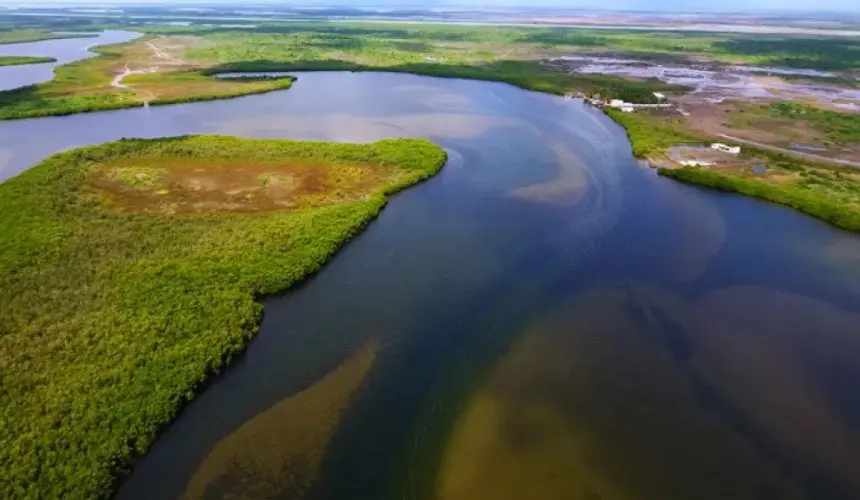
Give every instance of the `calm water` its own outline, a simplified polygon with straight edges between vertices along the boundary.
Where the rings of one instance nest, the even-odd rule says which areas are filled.
[[[860,239],[792,211],[744,198],[692,188],[659,177],[635,163],[622,130],[601,114],[577,103],[496,84],[389,74],[322,73],[302,75],[292,90],[225,101],[0,123],[0,172],[6,178],[58,150],[131,136],[146,137],[194,133],[363,141],[392,136],[428,137],[449,149],[450,162],[439,176],[394,198],[381,216],[307,285],[268,300],[261,333],[238,362],[219,377],[167,429],[118,490],[118,498],[509,499],[855,499],[860,492]]]
[[[13,89],[47,81],[53,79],[54,67],[95,56],[89,49],[98,45],[108,45],[126,42],[142,35],[126,31],[104,31],[96,37],[48,40],[30,43],[8,44],[0,44],[0,56],[40,56],[57,58],[57,62],[19,66],[8,66],[0,67],[0,91]]]

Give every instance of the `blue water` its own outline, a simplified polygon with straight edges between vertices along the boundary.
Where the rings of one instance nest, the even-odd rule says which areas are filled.
[[[0,67],[0,91],[13,89],[52,80],[54,70],[57,66],[96,56],[89,49],[96,46],[116,44],[129,41],[142,35],[126,31],[107,30],[92,37],[47,40],[38,42],[11,44],[0,44],[0,56],[35,56],[52,57],[58,60],[53,63],[47,63],[17,66],[8,66]]]

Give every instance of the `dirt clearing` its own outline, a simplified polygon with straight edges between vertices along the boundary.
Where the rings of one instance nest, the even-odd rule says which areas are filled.
[[[130,159],[123,162],[102,166],[93,171],[87,185],[108,203],[123,210],[166,213],[214,211],[254,212],[315,207],[362,199],[398,176],[397,170],[390,166],[370,164],[332,164],[308,162],[262,163],[249,163],[238,161],[217,162],[184,159],[171,162]]]

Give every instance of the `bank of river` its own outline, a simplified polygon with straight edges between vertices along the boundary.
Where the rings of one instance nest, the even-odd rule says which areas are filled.
[[[0,91],[9,90],[39,83],[50,81],[53,77],[54,67],[96,56],[90,49],[96,46],[123,43],[142,36],[136,32],[109,30],[101,33],[96,37],[56,39],[25,43],[0,45],[0,56],[35,56],[56,58],[55,62],[10,67],[0,67]]]
[[[180,415],[120,486],[118,498],[223,497],[255,485],[255,496],[303,498],[571,498],[767,498],[852,499],[860,493],[856,471],[860,460],[860,335],[860,239],[790,210],[749,199],[686,187],[637,166],[623,130],[602,114],[581,104],[500,84],[377,73],[302,73],[292,90],[220,101],[0,123],[0,178],[9,177],[58,150],[115,139],[201,133],[355,141],[397,136],[429,138],[449,150],[449,165],[435,179],[395,197],[382,215],[309,283],[282,296],[266,298],[262,330],[239,362],[217,377]],[[297,474],[314,481],[296,483]]]

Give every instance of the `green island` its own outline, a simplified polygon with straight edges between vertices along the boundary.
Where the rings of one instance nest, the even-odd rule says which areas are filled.
[[[0,56],[0,66],[8,66],[21,65],[57,62],[56,58],[51,57],[19,56]]]
[[[47,40],[77,38],[88,38],[98,36],[94,33],[93,35],[77,33],[73,34],[69,33],[54,33],[48,30],[40,29],[28,29],[12,29],[0,32],[0,45],[4,44],[27,43]],[[1,27],[5,23],[0,23]]]
[[[110,496],[115,481],[148,446],[208,377],[226,366],[256,334],[262,311],[258,296],[283,291],[314,273],[381,211],[390,195],[437,174],[447,159],[444,150],[426,140],[394,139],[363,145],[277,140],[256,140],[219,136],[191,136],[150,140],[124,140],[55,155],[0,186],[0,372],[2,376],[0,461],[3,465],[3,498],[101,498]]]

